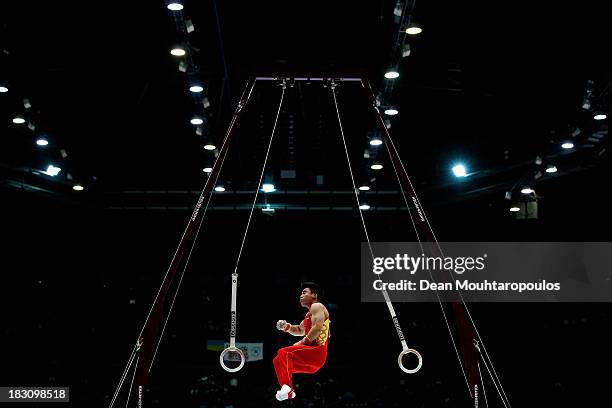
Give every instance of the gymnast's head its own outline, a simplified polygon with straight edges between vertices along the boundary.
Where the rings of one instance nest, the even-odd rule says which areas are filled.
[[[316,302],[320,302],[320,298],[322,294],[322,290],[320,286],[316,283],[312,282],[303,282],[301,285],[301,289],[302,289],[300,297],[300,303],[303,307],[310,308],[311,305]]]

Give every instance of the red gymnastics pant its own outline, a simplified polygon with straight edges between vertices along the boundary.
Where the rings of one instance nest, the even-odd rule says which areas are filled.
[[[279,349],[276,356],[273,360],[277,378],[280,386],[287,384],[293,391],[292,374],[297,373],[315,373],[323,366],[326,360],[327,352],[327,344],[315,346],[311,345],[295,345],[286,347]]]

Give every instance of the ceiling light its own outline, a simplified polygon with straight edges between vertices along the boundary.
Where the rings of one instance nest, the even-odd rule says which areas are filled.
[[[561,145],[561,147],[564,149],[570,149],[574,148],[574,144],[571,142],[566,142]]]
[[[207,150],[215,150],[216,146],[215,145],[211,143],[206,143],[208,144],[204,145],[204,149]]]
[[[373,146],[378,146],[382,144],[383,143],[381,139],[377,138],[374,138],[370,140],[369,144]]]
[[[0,93],[4,93],[8,92],[8,88],[4,86],[0,86]]]
[[[12,122],[15,124],[21,124],[25,123],[25,119],[21,117],[18,116],[18,117],[13,118]]]
[[[391,108],[384,110],[384,112],[385,114],[391,116],[397,115],[399,113],[397,109]]]
[[[262,212],[271,214],[275,212],[275,209],[270,206],[270,204],[266,204],[266,207],[262,208]]]
[[[360,210],[369,210],[370,208],[371,207],[367,204],[361,204],[359,207]]]
[[[261,189],[262,189],[263,192],[268,193],[273,192],[275,191],[275,187],[274,184],[268,183],[264,184],[263,184]]]
[[[173,48],[170,52],[173,56],[184,56],[186,53],[185,49],[178,47],[177,48]]]
[[[83,191],[84,189],[85,188],[81,185],[78,184],[73,186],[73,190],[78,191]]]
[[[363,185],[359,187],[359,190],[362,191],[369,191],[370,189],[370,187],[366,185]]]
[[[399,77],[401,75],[396,70],[392,69],[390,70],[388,70],[384,75],[385,78],[388,79],[394,79]]]
[[[521,189],[521,193],[524,194],[530,194],[534,193],[534,190],[528,187],[525,187]]]
[[[595,120],[599,121],[607,119],[607,115],[603,113],[597,113],[593,116],[594,120]]]
[[[551,165],[547,167],[545,171],[548,173],[553,173],[557,172],[557,170],[556,166],[552,165]]]
[[[520,208],[516,206],[514,206],[509,209],[511,213],[512,212],[519,212],[520,210]]]
[[[452,167],[452,171],[456,178],[457,177],[467,177],[467,174],[465,166],[462,164],[458,164]]]
[[[198,117],[195,117],[190,120],[191,125],[192,124],[195,125],[199,125],[203,124],[203,119],[202,119]]]
[[[212,172],[212,168],[210,167],[205,167],[203,170],[203,172],[207,173],[211,173]]]
[[[61,172],[61,168],[57,167],[53,165],[49,165],[45,173],[46,174],[50,176],[56,176]]]
[[[384,167],[382,165],[377,163],[378,164],[375,164],[371,165],[371,169],[374,170],[380,170]]]
[[[172,11],[179,11],[183,9],[183,5],[180,3],[176,2],[172,2],[167,5],[167,8]]]
[[[220,192],[224,192],[225,190],[226,189],[222,186],[216,186],[215,189],[215,191]]]
[[[413,35],[417,35],[421,33],[422,32],[422,28],[415,24],[411,24],[405,29],[406,34]]]
[[[202,86],[198,85],[193,85],[188,89],[193,93],[198,93],[203,92],[204,88]]]
[[[44,138],[40,138],[36,140],[36,144],[39,146],[46,146],[50,143]]]

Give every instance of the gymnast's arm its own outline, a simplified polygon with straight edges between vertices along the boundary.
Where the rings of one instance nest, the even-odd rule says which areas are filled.
[[[303,321],[298,325],[291,325],[287,332],[294,336],[304,336],[304,330]]]
[[[292,325],[284,320],[279,320],[276,326],[278,330],[284,331],[289,333],[294,336],[304,336],[304,328],[303,321],[298,325]]]

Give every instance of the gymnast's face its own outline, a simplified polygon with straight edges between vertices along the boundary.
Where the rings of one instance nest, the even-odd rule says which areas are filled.
[[[304,288],[301,293],[300,300],[300,304],[304,307],[310,307],[317,299],[317,294],[312,293],[310,288]]]

